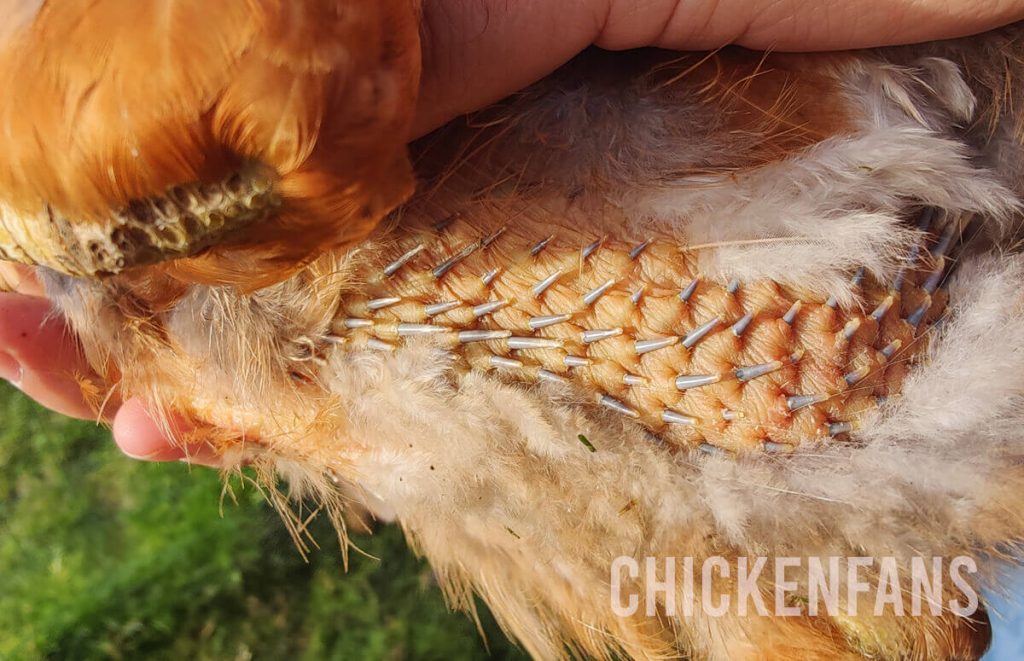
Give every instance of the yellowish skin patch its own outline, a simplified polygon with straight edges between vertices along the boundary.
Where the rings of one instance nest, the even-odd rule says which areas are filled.
[[[708,445],[732,451],[780,450],[845,434],[883,398],[897,394],[908,367],[928,346],[928,329],[945,307],[945,294],[926,283],[935,261],[927,252],[904,275],[900,290],[862,273],[860,306],[847,310],[817,295],[770,281],[720,282],[704,278],[695,267],[694,250],[665,237],[633,238],[595,235],[556,218],[520,218],[510,222],[478,205],[437,219],[419,218],[400,228],[394,240],[355,278],[367,284],[341,302],[333,330],[348,348],[387,350],[412,338],[428,337],[452,349],[460,366],[524,381],[563,380],[585,390],[598,403],[637,419],[652,431],[680,446]]]

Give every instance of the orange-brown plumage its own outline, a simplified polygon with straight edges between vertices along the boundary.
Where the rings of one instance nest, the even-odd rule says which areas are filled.
[[[1001,157],[967,151],[974,88],[1001,88],[992,81],[964,80],[970,61],[991,62],[998,46],[947,46],[965,68],[913,52],[768,57],[734,50],[678,58],[659,53],[586,55],[535,87],[434,134],[415,147],[424,189],[376,233],[370,230],[412,187],[403,146],[419,74],[414,2],[173,1],[81,0],[42,5],[0,0],[16,19],[0,32],[1,127],[10,143],[0,174],[0,257],[12,217],[57,245],[79,227],[107,222],[127,205],[139,241],[139,224],[167,222],[151,201],[225,196],[263,211],[176,253],[144,253],[138,268],[102,282],[43,271],[47,287],[112,396],[144,396],[162,415],[173,408],[195,426],[176,440],[208,443],[229,467],[247,460],[272,494],[277,474],[336,518],[349,500],[401,523],[416,549],[428,556],[453,605],[471,609],[477,593],[535,658],[558,658],[571,650],[601,658],[978,658],[990,637],[984,610],[969,618],[945,607],[906,619],[890,608],[862,615],[678,615],[667,604],[625,617],[609,609],[609,565],[615,557],[889,556],[904,569],[921,555],[988,557],[1020,542],[1022,339],[1019,327],[1024,261],[995,238],[1021,206],[1001,178],[1015,176],[1017,141]],[[764,574],[757,589],[769,596],[777,581]],[[105,391],[88,382],[93,402]]]
[[[359,239],[411,191],[412,181],[403,150],[419,77],[417,6],[413,0],[374,2],[235,0],[213,3],[191,0],[150,3],[110,0],[45,3],[31,12],[22,0],[5,0],[0,11],[22,19],[6,30],[0,48],[0,83],[6,91],[0,103],[0,130],[4,134],[5,156],[0,175],[1,200],[17,213],[32,214],[47,205],[76,224],[96,223],[133,201],[160,196],[173,185],[220,180],[247,161],[266,165],[282,204],[269,218],[233,236],[195,261],[184,259],[171,266],[171,272],[190,280],[255,284],[276,280],[319,250]]]

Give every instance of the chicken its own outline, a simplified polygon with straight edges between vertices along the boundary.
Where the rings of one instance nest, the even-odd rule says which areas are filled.
[[[7,256],[37,263],[48,292],[76,331],[105,391],[140,396],[188,421],[177,440],[214,447],[229,472],[249,465],[303,546],[305,526],[288,503],[311,499],[344,531],[344,510],[355,505],[403,527],[413,547],[429,559],[452,605],[471,611],[479,594],[508,633],[539,660],[567,656],[729,659],[980,658],[991,635],[984,609],[961,607],[994,579],[989,570],[939,584],[922,612],[906,582],[888,601],[855,589],[843,610],[819,607],[809,578],[796,579],[772,612],[710,611],[702,600],[733,594],[740,577],[699,575],[689,587],[665,574],[674,559],[737,561],[757,557],[815,560],[868,557],[860,578],[877,583],[930,557],[984,564],[1021,541],[1024,422],[1023,260],[1014,250],[1021,205],[1019,95],[1013,84],[1023,56],[1019,26],[962,41],[899,49],[798,56],[731,50],[702,54],[588,52],[528,90],[427,136],[411,147],[420,186],[411,194],[400,148],[415,76],[414,8],[399,3],[355,4],[380,31],[343,29],[314,10],[350,4],[224,4],[195,19],[196,30],[258,17],[245,47],[221,43],[224,31],[209,29],[218,53],[244,51],[220,80],[167,97],[176,82],[146,81],[154,48],[138,33],[139,71],[95,90],[79,122],[64,122],[29,93],[22,109],[4,106],[6,126],[57,141],[18,144],[4,173]],[[142,205],[154,214],[180,193],[202,204],[207,190],[242,203],[247,231],[212,234],[182,220],[184,250],[156,250],[147,231],[127,235],[119,254],[145,256],[108,269],[56,239],[89,235]],[[268,42],[347,91],[321,97],[287,77],[247,80],[244,66]],[[142,114],[128,125],[151,127],[156,146],[130,167],[124,140],[85,142],[114,128],[107,104]],[[149,99],[201,98],[215,101],[179,134],[147,112]],[[254,107],[287,94],[245,132],[209,119]],[[116,186],[68,174],[84,153],[114,168]],[[751,580],[752,591],[772,603],[785,578],[767,571]],[[16,36],[71,14],[48,6],[13,30]],[[32,91],[45,89],[14,60],[9,47],[4,72]],[[359,81],[384,62],[380,94],[367,104]],[[318,66],[358,51],[371,68]],[[198,68],[164,54],[168,77]],[[183,154],[178,170],[155,168],[167,152]],[[213,142],[183,140],[221,126]],[[282,124],[305,148],[276,138]],[[837,586],[856,588],[856,574],[841,573]],[[160,217],[173,225],[183,217],[176,206]]]
[[[104,276],[159,262],[161,275],[185,282],[229,283],[254,288],[281,279],[324,250],[357,242],[413,190],[405,145],[419,78],[418,5],[414,0],[367,2],[259,0],[140,2],[129,0],[42,2],[3,0],[0,12],[13,18],[0,31],[0,81],[8,92],[0,102],[5,154],[0,176],[0,257],[44,265],[73,275]]]

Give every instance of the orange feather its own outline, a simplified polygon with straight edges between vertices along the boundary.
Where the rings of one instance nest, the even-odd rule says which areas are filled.
[[[64,0],[58,3],[0,0],[0,12],[16,19],[0,33],[0,130],[4,136],[5,158],[0,168],[1,201],[20,213],[34,213],[47,205],[77,223],[95,223],[132,201],[161,195],[173,185],[220,180],[246,160],[269,166],[283,204],[277,214],[199,258],[180,260],[169,269],[185,279],[251,284],[256,270],[262,282],[275,280],[321,250],[361,238],[412,191],[412,181],[404,146],[419,80],[418,3],[413,0],[346,2],[335,0],[167,0],[159,3],[130,0]]]

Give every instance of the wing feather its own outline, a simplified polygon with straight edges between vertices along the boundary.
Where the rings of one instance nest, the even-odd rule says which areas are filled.
[[[418,3],[414,0],[71,0],[39,3],[0,0],[0,7],[19,12],[0,40],[0,130],[6,151],[0,166],[0,201],[29,214],[48,204],[80,222],[98,222],[131,200],[159,195],[175,184],[220,179],[246,159],[258,160],[275,171],[287,198],[278,233],[270,232],[259,240],[295,243],[275,252],[299,256],[342,237],[361,236],[410,191],[411,179],[403,146],[414,108],[419,76]],[[316,231],[282,236],[305,223]],[[335,233],[330,225],[348,223],[352,227]]]

